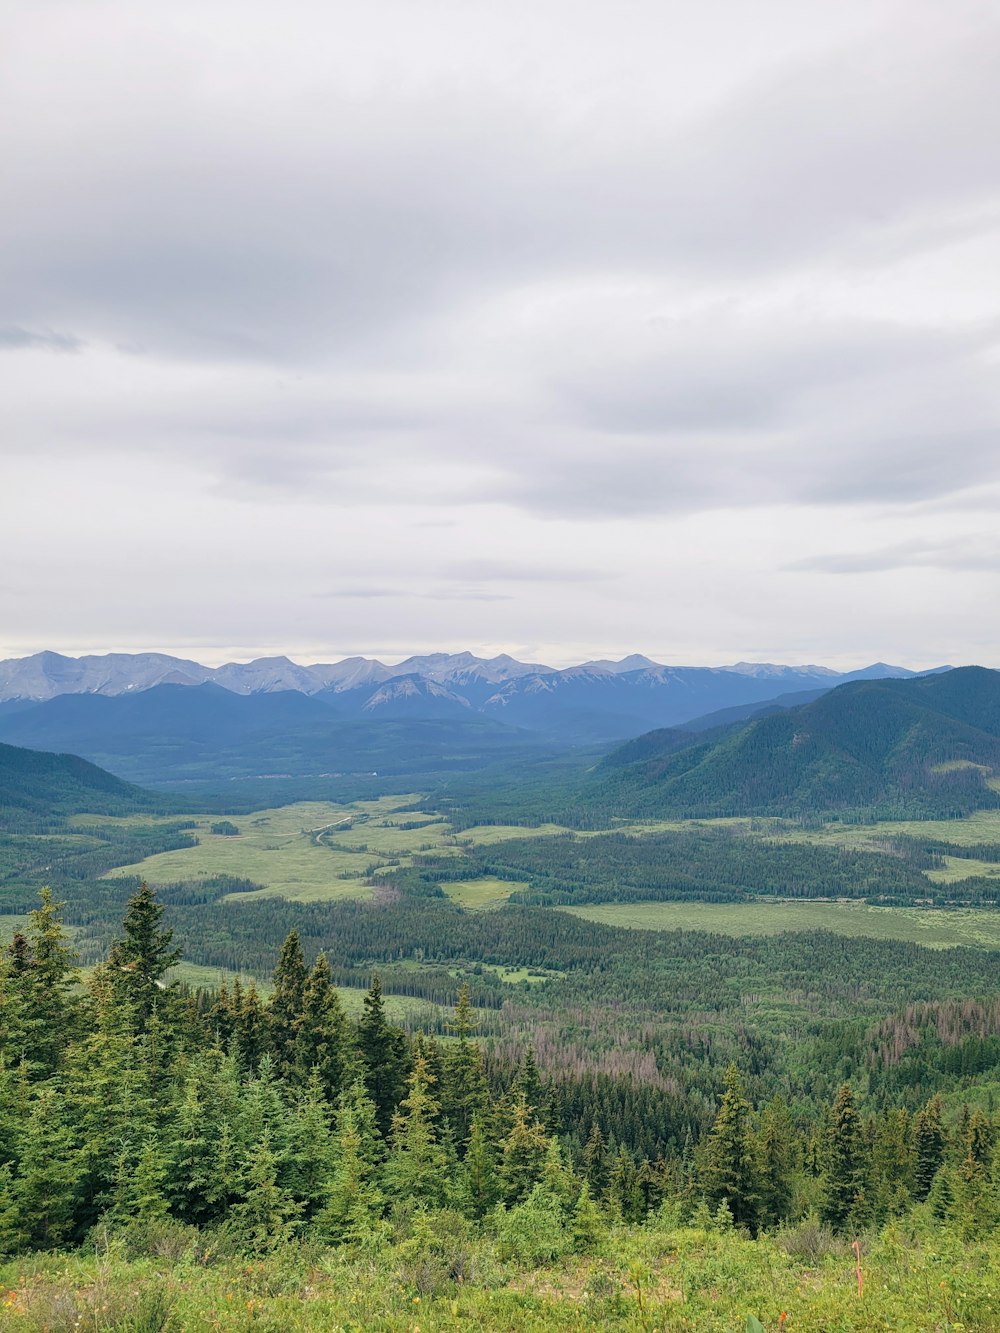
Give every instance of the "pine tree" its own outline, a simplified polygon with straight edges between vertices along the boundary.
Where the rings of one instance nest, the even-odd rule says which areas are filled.
[[[440,1109],[430,1090],[433,1078],[422,1053],[418,1053],[407,1084],[408,1092],[393,1119],[391,1144],[384,1174],[385,1186],[391,1198],[408,1199],[429,1207],[441,1207],[449,1194],[448,1158],[434,1130],[434,1121]]]
[[[387,1139],[391,1129],[393,1115],[405,1088],[406,1048],[405,1036],[400,1030],[393,1027],[386,1020],[380,980],[376,973],[363,1003],[363,1012],[358,1031],[358,1044],[365,1068],[364,1076],[367,1089],[375,1105],[379,1132]]]
[[[330,1241],[357,1244],[371,1234],[383,1212],[385,1200],[380,1181],[384,1147],[377,1129],[375,1107],[360,1077],[341,1097],[337,1116],[332,1169],[325,1192],[325,1203],[315,1219],[314,1228],[319,1236]]]
[[[332,984],[330,968],[325,954],[320,952],[304,986],[301,1014],[297,1026],[294,1044],[293,1074],[299,1085],[306,1085],[314,1073],[326,1099],[333,1104],[342,1092],[349,1058],[347,1019],[336,989]]]
[[[746,1098],[739,1073],[734,1064],[730,1065],[725,1074],[725,1089],[716,1119],[705,1146],[701,1172],[701,1181],[707,1200],[716,1207],[725,1200],[736,1224],[756,1231],[760,1218],[762,1183],[762,1174],[759,1149],[752,1123],[750,1105]]]
[[[298,1228],[297,1219],[301,1209],[289,1192],[278,1183],[279,1162],[271,1147],[270,1130],[265,1128],[260,1138],[251,1148],[245,1165],[243,1198],[230,1209],[228,1229],[238,1244],[255,1253],[266,1253],[279,1247],[289,1240]]]
[[[826,1145],[826,1168],[823,1197],[820,1210],[822,1219],[838,1230],[843,1230],[858,1213],[864,1200],[864,1157],[862,1128],[850,1085],[845,1082],[838,1091],[832,1110]]]
[[[486,1105],[488,1100],[488,1089],[480,1051],[477,1043],[472,1039],[475,1031],[475,1022],[469,995],[468,983],[464,983],[460,991],[450,1028],[455,1037],[445,1053],[441,1083],[441,1104],[442,1114],[450,1126],[459,1149],[464,1152],[470,1137],[473,1119]]]
[[[108,954],[107,969],[116,993],[131,1009],[137,1032],[143,1032],[160,997],[163,976],[181,958],[181,950],[171,947],[173,931],[162,926],[164,907],[157,901],[155,892],[144,881],[138,890],[128,901],[123,922],[123,938],[114,941]]]
[[[501,1198],[507,1204],[516,1203],[525,1198],[541,1177],[548,1150],[548,1141],[541,1127],[531,1114],[524,1098],[519,1096],[514,1104],[511,1129],[501,1144],[501,1158],[498,1170]]]
[[[267,1034],[272,1055],[279,1073],[284,1074],[293,1066],[295,1058],[295,1040],[303,1008],[307,971],[300,940],[294,928],[285,939],[273,974],[274,990],[267,1011]]]
[[[944,1160],[945,1138],[942,1116],[942,1105],[940,1096],[934,1095],[914,1118],[913,1134],[915,1155],[914,1184],[914,1197],[919,1202],[926,1201],[935,1177]]]

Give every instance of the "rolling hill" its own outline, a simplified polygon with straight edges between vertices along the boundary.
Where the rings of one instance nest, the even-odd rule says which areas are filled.
[[[150,808],[154,803],[150,794],[73,754],[55,754],[0,744],[0,822],[6,825],[5,816],[15,816],[22,825],[26,817],[47,821],[77,813],[122,814]]]
[[[631,815],[692,816],[839,814],[913,818],[962,816],[973,809],[1000,806],[1000,795],[987,782],[1000,768],[1000,672],[970,666],[918,679],[861,681],[844,684],[810,702],[711,733],[682,749],[677,731],[654,732],[611,754],[594,774],[587,799]]]

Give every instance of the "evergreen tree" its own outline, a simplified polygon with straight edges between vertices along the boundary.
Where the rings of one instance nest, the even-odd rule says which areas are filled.
[[[267,1035],[276,1067],[280,1074],[284,1074],[294,1065],[296,1036],[303,1009],[307,972],[299,934],[293,929],[285,938],[273,976],[274,990],[267,1011]]]
[[[524,1102],[532,1119],[540,1119],[545,1106],[545,1096],[535,1057],[534,1047],[529,1045],[526,1050],[511,1090],[515,1098],[520,1097]]]
[[[347,1021],[337,990],[332,984],[329,963],[321,951],[304,985],[302,1008],[295,1035],[293,1072],[297,1082],[305,1086],[314,1074],[328,1102],[334,1103],[342,1091],[349,1057]]]
[[[167,971],[179,961],[182,951],[171,947],[173,931],[162,926],[164,908],[157,900],[155,892],[144,881],[138,890],[128,901],[123,922],[123,938],[114,941],[108,954],[107,969],[117,995],[130,1007],[137,1031],[144,1032],[161,994],[162,980]]]
[[[759,1156],[761,1172],[760,1183],[760,1220],[763,1225],[774,1226],[790,1217],[792,1205],[792,1183],[795,1166],[795,1151],[796,1137],[794,1125],[786,1103],[779,1096],[765,1107],[761,1114],[758,1132]]]
[[[850,1084],[844,1083],[838,1091],[832,1110],[827,1136],[826,1169],[820,1217],[836,1229],[842,1230],[857,1216],[864,1201],[864,1157],[862,1128]]]
[[[315,1066],[311,1079],[295,1106],[290,1132],[288,1185],[295,1198],[303,1205],[304,1215],[308,1220],[322,1205],[326,1196],[326,1189],[333,1166],[333,1138],[331,1124],[331,1109]]]
[[[267,1023],[267,1012],[263,1006],[255,984],[251,983],[246,989],[240,988],[238,982],[234,987],[232,1014],[232,1032],[229,1049],[245,1073],[251,1074],[257,1071],[261,1061],[268,1052]]]
[[[67,938],[61,915],[63,904],[54,902],[50,888],[40,889],[41,906],[30,913],[26,933],[16,935],[8,952],[8,963],[3,985],[5,1004],[5,1050],[11,1064],[23,1062],[31,1078],[42,1080],[50,1077],[60,1069],[79,1020],[79,1005],[74,993],[80,979],[76,967],[76,954]]]
[[[408,1083],[408,1092],[393,1120],[391,1146],[384,1173],[386,1189],[392,1199],[409,1199],[429,1207],[441,1207],[449,1194],[448,1157],[435,1133],[434,1124],[439,1108],[430,1090],[433,1077],[422,1053],[418,1053]]]
[[[466,1209],[473,1217],[481,1219],[492,1209],[499,1199],[500,1187],[497,1175],[495,1148],[486,1131],[483,1113],[477,1112],[473,1117],[466,1151],[462,1166],[462,1191]]]
[[[744,1093],[742,1081],[735,1065],[730,1065],[725,1074],[725,1089],[714,1124],[707,1141],[701,1169],[701,1181],[707,1200],[716,1206],[725,1201],[736,1224],[756,1231],[760,1218],[762,1187],[762,1173],[759,1149],[751,1119],[751,1108]]]
[[[405,1088],[406,1046],[404,1033],[389,1024],[385,1016],[380,979],[376,973],[363,1003],[363,1012],[358,1031],[358,1045],[364,1064],[364,1077],[366,1086],[375,1106],[379,1131],[387,1140],[392,1124],[392,1117]]]
[[[599,1125],[595,1119],[583,1153],[582,1165],[585,1178],[590,1188],[590,1198],[600,1198],[606,1189],[608,1177],[607,1153],[604,1138]]]
[[[474,1117],[487,1105],[488,1089],[480,1051],[477,1043],[472,1039],[475,1032],[475,1022],[469,995],[468,983],[463,983],[450,1027],[455,1038],[445,1053],[441,1082],[441,1110],[451,1129],[459,1149],[464,1152],[469,1141]]]
[[[599,1208],[591,1196],[591,1189],[588,1181],[584,1181],[574,1205],[570,1226],[574,1249],[579,1252],[592,1251],[605,1231],[603,1219]]]
[[[278,1182],[279,1161],[272,1149],[269,1128],[265,1127],[259,1140],[252,1145],[245,1165],[243,1198],[230,1209],[228,1229],[238,1244],[255,1253],[263,1253],[276,1249],[290,1239],[297,1229],[301,1207]]]
[[[384,1209],[385,1199],[380,1182],[384,1146],[377,1130],[375,1107],[360,1077],[340,1098],[334,1142],[333,1166],[325,1192],[325,1202],[315,1220],[315,1230],[322,1238],[336,1242],[357,1243],[366,1239],[375,1229]]]
[[[68,1119],[66,1102],[56,1085],[50,1084],[39,1089],[25,1127],[21,1148],[18,1175],[13,1185],[14,1211],[17,1221],[19,1248],[54,1249],[65,1243],[72,1234],[78,1206],[85,1188],[81,1176],[76,1139]]]
[[[919,1203],[927,1199],[934,1179],[944,1160],[945,1138],[942,1116],[941,1097],[935,1094],[915,1116],[913,1131],[915,1159],[914,1178],[914,1197]]]
[[[548,1141],[541,1127],[531,1114],[524,1098],[519,1095],[514,1104],[511,1129],[501,1144],[501,1157],[497,1174],[503,1202],[507,1204],[517,1203],[526,1197],[541,1177],[548,1150]]]

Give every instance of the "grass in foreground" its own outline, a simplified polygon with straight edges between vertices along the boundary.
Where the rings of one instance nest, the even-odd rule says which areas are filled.
[[[939,949],[960,946],[1000,949],[1000,911],[970,909],[941,910],[906,907],[880,907],[852,901],[768,900],[750,903],[654,902],[567,907],[560,910],[595,922],[632,929],[709,931],[736,937],[822,929],[852,937],[868,937],[901,940]]]
[[[1000,1328],[1000,1252],[996,1242],[964,1243],[945,1230],[918,1236],[893,1227],[862,1245],[863,1294],[858,1294],[855,1263],[846,1240],[836,1240],[809,1223],[786,1235],[753,1241],[737,1234],[661,1224],[615,1228],[588,1254],[575,1253],[531,1234],[511,1235],[506,1242],[489,1240],[443,1216],[430,1218],[395,1243],[375,1243],[364,1250],[288,1246],[263,1259],[214,1253],[211,1238],[169,1227],[150,1255],[129,1259],[118,1241],[99,1256],[31,1256],[0,1267],[0,1328],[32,1330],[147,1330],[151,1333],[355,1331],[433,1333],[459,1329],[535,1333],[558,1329],[743,1333],[752,1314],[768,1333],[933,1333],[996,1333]]]

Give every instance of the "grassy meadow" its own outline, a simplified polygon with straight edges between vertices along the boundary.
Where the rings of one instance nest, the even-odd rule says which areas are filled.
[[[966,946],[1000,950],[1000,912],[983,909],[936,909],[874,906],[855,901],[797,900],[761,900],[750,903],[666,902],[616,903],[562,908],[566,913],[607,925],[646,930],[687,930],[708,931],[732,936],[771,935],[786,931],[827,930],[850,937],[884,938],[910,942],[937,949]]]
[[[231,895],[241,901],[260,896],[279,896],[302,902],[371,896],[371,888],[364,883],[373,868],[406,863],[417,851],[457,852],[450,827],[442,821],[422,821],[419,827],[405,829],[415,797],[407,796],[338,805],[325,802],[303,802],[235,817],[232,822],[240,829],[238,837],[211,833],[211,826],[219,821],[218,815],[194,816],[196,846],[158,854],[109,872],[110,876],[138,875],[153,883],[167,883],[225,874],[252,879],[265,887],[255,893]]]

